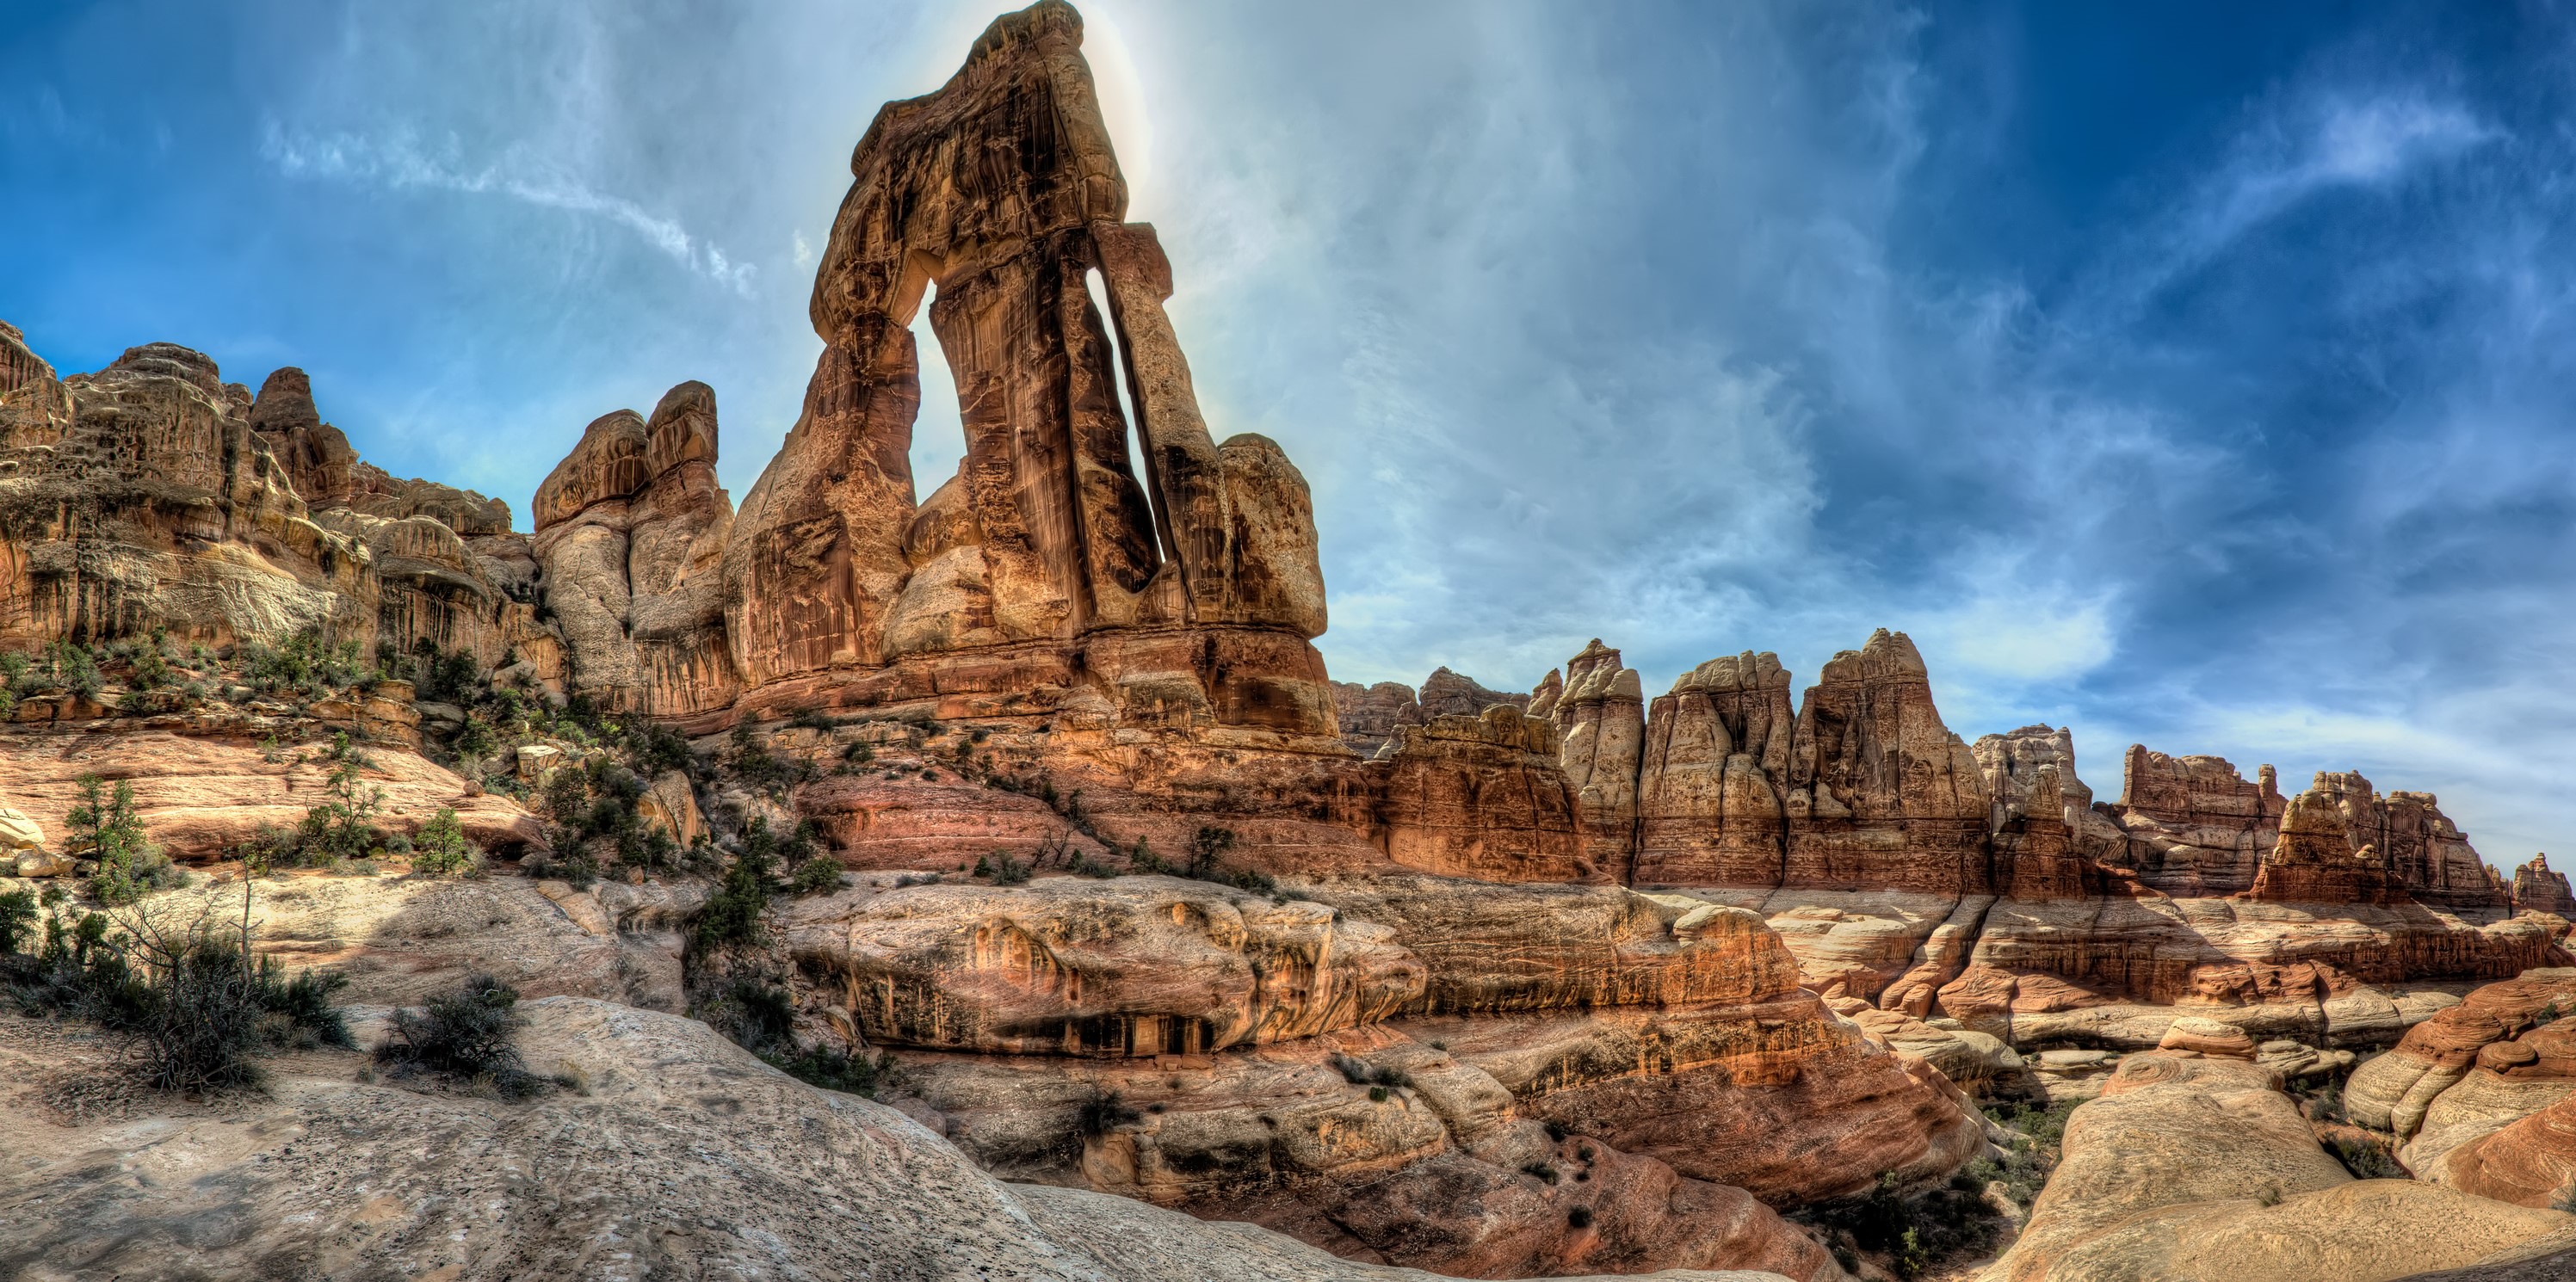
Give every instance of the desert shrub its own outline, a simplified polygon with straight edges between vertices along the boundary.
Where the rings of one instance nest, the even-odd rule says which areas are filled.
[[[50,648],[48,654],[52,684],[85,698],[93,698],[99,693],[102,683],[94,652],[86,645],[68,642],[56,642]]]
[[[1372,1081],[1372,1069],[1366,1062],[1355,1057],[1344,1054],[1336,1054],[1330,1062],[1344,1077],[1347,1083],[1358,1085],[1366,1085]]]
[[[997,862],[992,873],[995,885],[1012,885],[1023,884],[1030,880],[1032,869],[1030,864],[1016,860],[1006,853],[997,852]]]
[[[131,905],[153,891],[179,885],[185,879],[159,848],[148,840],[135,809],[132,783],[121,780],[108,790],[98,775],[86,775],[79,782],[81,801],[68,814],[66,852],[75,858],[95,861],[89,892],[102,903],[114,906]]]
[[[794,1036],[794,1009],[788,991],[760,978],[737,976],[693,1012],[717,1030],[777,1069],[814,1086],[871,1097],[900,1085],[903,1078],[891,1052],[882,1052],[875,1058],[822,1046],[799,1046]]]
[[[148,691],[173,683],[172,669],[162,653],[156,646],[146,645],[136,648],[127,661],[129,670],[127,681],[129,688],[139,691]]]
[[[1552,1187],[1558,1183],[1561,1177],[1559,1171],[1552,1165],[1544,1162],[1534,1161],[1521,1166],[1522,1173],[1529,1175]]]
[[[412,867],[414,872],[425,876],[443,876],[470,874],[480,869],[481,853],[465,836],[456,813],[452,808],[443,807],[413,836]]]
[[[813,730],[827,733],[834,728],[835,722],[828,714],[819,709],[800,709],[790,717],[787,723],[790,727]]]
[[[382,808],[383,791],[365,782],[363,771],[374,764],[344,731],[335,734],[331,745],[320,757],[332,767],[325,781],[329,799],[309,808],[294,833],[292,860],[305,866],[344,869],[350,862],[370,860],[381,848],[383,836],[375,821]]]
[[[542,1091],[550,1082],[526,1071],[514,1043],[517,1030],[527,1022],[515,1009],[518,992],[490,975],[474,975],[453,992],[429,999],[420,1009],[396,1009],[387,1038],[374,1052],[376,1060],[402,1075],[429,1073],[486,1084],[505,1097],[522,1097]]]
[[[1570,1227],[1578,1230],[1590,1227],[1594,1222],[1594,1213],[1589,1207],[1577,1206],[1569,1209],[1567,1218]]]
[[[1999,1218],[1981,1196],[1982,1182],[1965,1170],[1944,1185],[1907,1196],[1894,1172],[1883,1172],[1871,1192],[1863,1198],[1829,1206],[1805,1208],[1796,1217],[1821,1226],[1842,1245],[1835,1250],[1839,1259],[1851,1246],[1883,1255],[1889,1271],[1901,1278],[1918,1278],[1946,1259],[1984,1252],[1997,1239]]]
[[[558,767],[548,780],[538,806],[547,814],[549,843],[557,853],[554,862],[570,874],[586,881],[605,863],[655,872],[681,863],[681,848],[665,828],[644,818],[641,804],[647,785],[639,774],[605,754],[596,754],[579,766]]]
[[[47,918],[45,944],[38,955],[0,958],[13,998],[25,1014],[86,1019],[122,1038],[148,1084],[165,1090],[200,1091],[255,1084],[262,1076],[254,1057],[281,1046],[348,1045],[348,1032],[332,997],[347,981],[337,972],[310,969],[288,980],[273,959],[252,956],[247,927],[200,913],[184,921],[163,913],[140,910],[116,918],[102,912]]]
[[[2554,1191],[2549,1204],[2551,1209],[2566,1213],[2576,1213],[2576,1180],[2561,1185]]]
[[[881,1092],[899,1087],[904,1079],[892,1051],[881,1052],[874,1059],[829,1048],[813,1047],[786,1051],[774,1050],[760,1054],[764,1061],[810,1085],[873,1098]]]
[[[1390,1097],[1389,1089],[1383,1086],[1371,1086],[1367,1094],[1372,1102],[1385,1103]]]
[[[742,845],[698,917],[695,932],[697,942],[704,948],[722,948],[757,943],[762,936],[762,919],[775,892],[774,875],[780,845],[763,816],[754,819],[745,832]]]
[[[407,668],[418,697],[424,700],[462,705],[474,701],[481,692],[483,674],[474,655],[466,650],[442,653],[431,640],[423,638],[415,642],[415,659]]]
[[[21,942],[33,936],[38,915],[38,908],[35,894],[24,889],[0,893],[0,954],[18,953]]]
[[[2358,1179],[2408,1179],[2408,1172],[2397,1160],[2388,1146],[2376,1140],[2352,1135],[2335,1135],[2328,1139],[2326,1148]]]
[[[244,643],[235,654],[246,684],[264,693],[287,693],[318,697],[355,685],[363,675],[356,641],[333,643],[325,639],[318,628],[306,628],[273,647],[257,642]]]
[[[742,782],[776,801],[784,801],[789,790],[813,776],[810,763],[783,758],[773,754],[748,726],[737,726],[730,737],[728,749],[720,763]]]
[[[816,855],[797,865],[790,878],[791,888],[799,896],[836,891],[845,881],[845,872],[839,861],[827,855]]]

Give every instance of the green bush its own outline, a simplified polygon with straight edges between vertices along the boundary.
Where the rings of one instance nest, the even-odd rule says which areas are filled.
[[[521,1097],[544,1090],[550,1081],[527,1072],[514,1043],[517,1031],[527,1022],[515,1009],[519,994],[490,975],[474,975],[453,992],[429,999],[421,1009],[397,1009],[387,1040],[376,1048],[375,1059],[401,1075],[426,1072],[486,1084],[506,1097]]]
[[[839,861],[827,855],[817,855],[796,866],[791,878],[792,889],[800,896],[831,892],[838,889],[845,881],[845,871]]]
[[[723,948],[757,943],[762,937],[762,921],[774,891],[773,881],[779,844],[770,830],[765,816],[753,819],[736,855],[698,917],[695,934],[702,948]]]
[[[0,957],[0,967],[18,1007],[29,1015],[89,1019],[123,1039],[148,1084],[167,1090],[200,1091],[255,1084],[262,1078],[254,1056],[282,1046],[348,1045],[348,1032],[332,998],[347,980],[334,971],[309,970],[286,980],[273,958],[252,958],[246,928],[202,914],[184,923],[140,909],[119,919],[104,913],[50,916],[41,953]]]
[[[136,812],[132,783],[120,779],[110,791],[94,773],[79,780],[81,801],[67,815],[66,854],[96,864],[89,886],[93,897],[110,906],[132,905],[153,891],[180,885],[185,879],[158,847],[149,841]]]
[[[412,868],[415,873],[428,876],[444,876],[470,874],[478,870],[481,864],[481,853],[467,840],[456,813],[452,808],[442,807],[412,838]]]
[[[384,835],[374,822],[382,809],[383,791],[366,783],[362,772],[374,764],[340,731],[323,757],[332,767],[325,784],[331,799],[309,808],[295,833],[295,859],[306,866],[338,868],[352,861],[369,860],[380,851]]]
[[[24,889],[0,893],[0,954],[12,954],[18,952],[20,944],[33,933],[38,916],[38,909],[35,894]]]

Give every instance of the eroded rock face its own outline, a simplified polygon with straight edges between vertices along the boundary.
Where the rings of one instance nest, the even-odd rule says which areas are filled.
[[[2543,912],[2565,917],[2576,917],[2576,892],[2571,892],[2567,874],[2550,868],[2546,854],[2542,853],[2516,868],[2511,896],[2513,909],[2518,912]]]
[[[2140,880],[2150,888],[2179,897],[2227,895],[2250,888],[2262,854],[2273,848],[2288,801],[2278,793],[2272,766],[2261,766],[2257,781],[2249,783],[2225,759],[2208,756],[2171,757],[2133,744],[2124,759],[2123,792],[2111,815],[2128,838],[2124,849],[2109,858],[2137,870]]]
[[[1880,629],[1859,652],[1844,651],[1829,662],[1801,705],[1790,756],[1789,839],[1783,884],[1829,888],[1863,888],[1984,892],[1992,887],[1984,835],[1991,803],[1973,755],[1942,723],[1931,699],[1927,669],[1909,639]]]
[[[2479,987],[2458,1004],[2412,1027],[2390,1052],[2361,1063],[2345,1086],[2345,1111],[2356,1123],[2409,1139],[2428,1127],[2431,1113],[2447,1093],[2479,1071],[2502,1081],[2559,1083],[2570,1077],[2559,1041],[2566,1033],[2551,1033],[2519,1051],[2499,1050],[2540,1029],[2555,1027],[2555,1016],[2576,1009],[2576,967],[2530,968],[2512,979]],[[2538,1100],[2519,1111],[2528,1112],[2550,1101]],[[2429,1167],[2435,1154],[2423,1153],[2418,1156]]]
[[[1332,686],[1337,725],[1345,742],[1354,750],[1365,755],[1374,754],[1394,739],[1400,727],[1424,724],[1424,714],[1413,689],[1398,682],[1382,682],[1366,686],[1356,683],[1335,681]]]
[[[1580,799],[1559,765],[1556,727],[1507,705],[1494,705],[1477,717],[1441,716],[1426,725],[1398,727],[1397,736],[1368,768],[1372,791],[1382,798],[1376,812],[1387,858],[1400,865],[1438,874],[1512,881],[1594,881],[1614,878],[1616,870],[1600,867],[1584,837]]]
[[[1560,760],[1568,785],[1574,790],[1587,862],[1624,880],[1635,839],[1640,764],[1644,745],[1645,713],[1640,676],[1621,664],[1620,652],[1595,639],[1567,664],[1564,688],[1548,715],[1560,731]]]
[[[543,568],[546,596],[569,648],[569,684],[611,710],[677,717],[728,707],[740,691],[725,633],[722,562],[733,513],[727,494],[716,482],[718,427],[714,392],[703,383],[687,382],[666,393],[649,420],[624,410],[593,421],[572,453],[547,478],[535,495],[533,554]]]
[[[275,371],[256,400],[202,354],[164,342],[133,348],[102,372],[57,380],[11,328],[0,340],[0,600],[0,642],[25,649],[59,640],[105,640],[153,632],[210,644],[276,640],[304,630],[408,653],[421,643],[471,651],[488,666],[518,646],[535,663],[551,658],[551,638],[534,622],[534,589],[507,562],[507,550],[468,545],[507,535],[507,505],[429,482],[397,481],[359,461],[340,432],[319,419],[306,375],[292,368]]]
[[[1023,1062],[951,1055],[906,1057],[928,1119],[989,1170],[1020,1180],[1067,1180],[1213,1219],[1252,1221],[1346,1254],[1464,1275],[1533,1276],[1581,1268],[1645,1271],[1673,1267],[1760,1267],[1803,1279],[1841,1276],[1822,1249],[1741,1189],[1680,1176],[1665,1161],[1628,1154],[1595,1137],[1552,1138],[1541,1123],[1515,1115],[1515,1096],[1472,1061],[1391,1030],[1357,1030],[1319,1043],[1162,1068],[1084,1061],[1063,1072],[1036,1072]],[[1113,1094],[1132,1115],[1087,1134],[1082,1110]],[[1334,1057],[1404,1080],[1392,1088],[1350,1081]],[[1580,1231],[1568,1226],[1578,1206],[1593,1223]],[[1528,1167],[1557,1172],[1557,1181],[1541,1180]]]
[[[1748,653],[1710,660],[1677,679],[1671,691],[1655,700],[1647,718],[1647,743],[1641,768],[1639,836],[1634,879],[1641,884],[1779,885],[1785,872],[1789,762],[1795,723],[1790,710],[1789,676],[1773,653]]]
[[[842,1042],[1029,1054],[1136,1056],[1195,1054],[1301,1038],[1382,1020],[1422,995],[1424,966],[1381,925],[1340,916],[1324,905],[1299,900],[1276,904],[1206,883],[1163,877],[1123,877],[1104,882],[1052,878],[1015,888],[933,884],[877,892],[863,887],[794,903],[779,926],[784,941]]]

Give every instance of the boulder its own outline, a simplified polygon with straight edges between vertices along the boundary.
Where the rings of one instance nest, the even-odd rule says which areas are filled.
[[[2511,1207],[2430,1185],[2401,1180],[2357,1180],[2319,1146],[2307,1122],[2268,1069],[2241,1060],[2147,1054],[2127,1057],[2096,1099],[2075,1109],[2065,1128],[2062,1159],[2035,1203],[2022,1235],[1985,1275],[1996,1282],[2071,1282],[2146,1277],[2240,1279],[2244,1282],[2328,1278],[2375,1282],[2471,1263],[2575,1224],[2576,1217]]]

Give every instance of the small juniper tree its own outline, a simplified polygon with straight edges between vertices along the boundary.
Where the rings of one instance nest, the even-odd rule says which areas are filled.
[[[80,779],[81,801],[68,815],[68,854],[97,862],[90,889],[103,904],[118,905],[132,904],[151,891],[178,883],[177,871],[147,836],[135,808],[131,781],[119,780],[111,789],[95,774]]]

